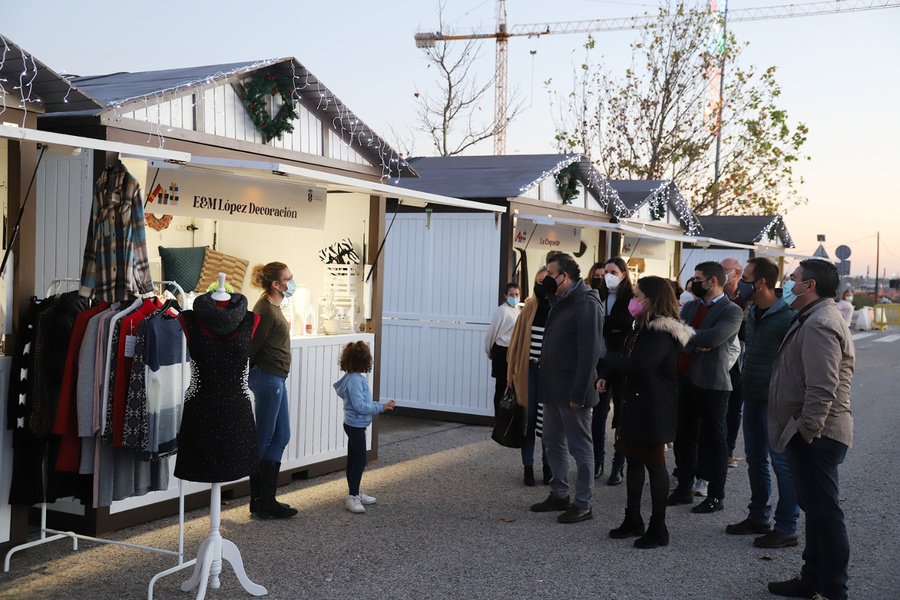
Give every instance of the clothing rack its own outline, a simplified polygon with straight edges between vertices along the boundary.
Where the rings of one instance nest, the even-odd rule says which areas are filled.
[[[78,549],[78,540],[84,540],[177,556],[179,562],[176,566],[156,574],[149,582],[148,591],[148,600],[153,599],[153,587],[158,579],[182,569],[193,566],[197,559],[184,562],[184,514],[185,510],[183,482],[178,480],[179,504],[178,551],[133,544],[78,534],[72,531],[61,531],[47,527],[47,502],[40,503],[40,538],[14,547],[7,552],[4,562],[4,572],[9,572],[11,556],[16,552],[61,539],[72,538],[73,551]],[[70,278],[58,278],[51,281],[46,292],[46,297],[51,296],[55,287],[58,294],[62,283],[80,283],[80,279]],[[154,281],[153,284],[175,286],[183,308],[187,297],[182,287],[175,281]],[[49,467],[45,456],[42,467],[44,485],[46,485]],[[187,360],[187,340],[185,336],[182,343],[182,364]],[[110,367],[108,356],[106,368],[107,381],[104,385],[104,391],[108,383]],[[184,388],[184,370],[182,365],[182,388]]]

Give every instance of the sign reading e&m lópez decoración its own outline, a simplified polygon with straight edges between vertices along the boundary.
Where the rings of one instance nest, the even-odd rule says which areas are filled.
[[[326,189],[304,185],[229,175],[231,174],[198,172],[187,169],[161,169],[157,178],[158,183],[150,192],[145,212],[219,220],[232,220],[281,226],[323,229],[325,224]]]

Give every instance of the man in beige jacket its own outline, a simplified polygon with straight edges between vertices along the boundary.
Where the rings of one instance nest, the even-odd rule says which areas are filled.
[[[803,554],[804,562],[800,574],[787,581],[769,583],[768,590],[780,596],[842,600],[847,598],[849,543],[839,498],[838,469],[852,443],[852,416],[850,406],[850,390],[854,368],[855,352],[849,328],[835,306],[834,298],[839,286],[838,270],[832,263],[818,259],[802,260],[785,285],[783,299],[798,311],[781,345],[774,363],[769,391],[768,424],[770,444],[776,452],[786,452],[796,486],[800,506],[806,514],[806,544]]]

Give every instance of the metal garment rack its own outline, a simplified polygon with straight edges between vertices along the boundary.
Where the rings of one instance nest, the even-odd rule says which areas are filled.
[[[178,480],[179,502],[178,551],[133,544],[78,534],[72,531],[63,531],[47,528],[46,524],[47,512],[47,502],[40,503],[41,511],[40,538],[14,547],[7,552],[4,562],[4,573],[9,571],[11,557],[15,552],[65,538],[72,538],[73,551],[78,549],[78,540],[84,540],[177,556],[179,562],[176,566],[158,573],[150,580],[148,588],[148,600],[153,600],[153,588],[157,580],[170,574],[194,565],[196,559],[184,562],[184,498],[183,481]],[[50,297],[55,286],[57,291],[63,283],[80,283],[80,279],[68,278],[53,279],[47,289],[46,296]],[[176,281],[154,281],[154,285],[171,285],[177,289],[183,308],[185,306],[186,296],[183,289]],[[187,355],[187,340],[185,336],[182,345],[182,388],[184,388],[184,365]],[[43,464],[43,479],[46,486],[48,466],[46,457]]]

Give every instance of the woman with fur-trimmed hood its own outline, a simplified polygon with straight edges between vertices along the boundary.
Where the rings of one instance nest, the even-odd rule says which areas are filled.
[[[621,539],[640,535],[634,545],[640,549],[667,545],[670,538],[664,521],[669,482],[665,461],[665,444],[674,440],[677,422],[677,355],[695,332],[680,321],[677,301],[669,280],[649,275],[636,283],[629,310],[635,318],[635,329],[626,339],[620,353],[609,353],[605,359],[603,372],[597,383],[598,392],[604,392],[609,375],[618,374],[624,379],[621,412],[619,416],[615,447],[627,456],[627,503],[625,520],[621,526],[610,531],[610,537]],[[650,478],[652,512],[649,527],[645,530],[640,510],[645,468]]]

